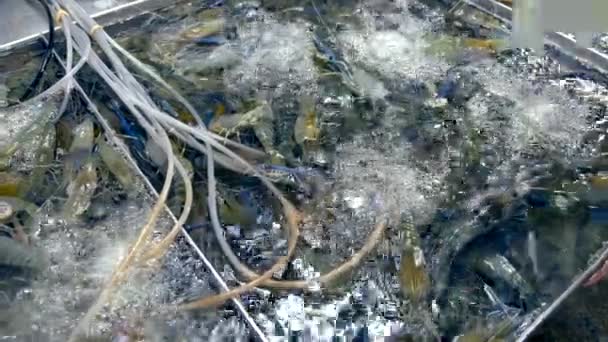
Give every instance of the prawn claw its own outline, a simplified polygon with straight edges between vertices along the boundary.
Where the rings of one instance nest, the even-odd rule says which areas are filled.
[[[590,287],[594,285],[595,285],[608,276],[608,260],[602,265],[603,266],[599,269],[593,274],[583,283],[583,287]]]

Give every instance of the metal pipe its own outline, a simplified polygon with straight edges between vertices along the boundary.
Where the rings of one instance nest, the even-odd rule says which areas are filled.
[[[562,32],[547,32],[545,35],[545,43],[555,48],[568,57],[575,60],[584,67],[593,69],[597,72],[605,76],[608,72],[608,56],[594,48],[586,48],[578,45],[575,39]],[[492,16],[506,24],[512,27],[512,8],[493,0],[460,0],[463,2],[487,14]]]
[[[133,0],[131,2],[100,11],[91,15],[96,21],[105,26],[114,25],[121,22],[130,20],[136,17],[164,8],[174,6],[186,0],[174,0],[170,1],[164,0]],[[38,32],[14,40],[0,45],[0,52],[8,52],[14,49],[21,48],[29,45],[36,41],[41,35],[46,36],[49,30],[45,29]],[[56,26],[56,31],[60,28]]]

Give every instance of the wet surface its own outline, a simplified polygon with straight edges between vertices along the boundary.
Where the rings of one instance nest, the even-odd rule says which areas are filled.
[[[266,153],[247,155],[301,211],[303,217],[297,254],[274,279],[300,281],[293,291],[259,288],[239,296],[267,336],[305,336],[313,342],[339,336],[400,336],[417,340],[479,334],[483,340],[504,338],[525,318],[540,311],[570,284],[607,239],[608,185],[605,138],[605,87],[562,72],[556,60],[502,48],[492,20],[476,22],[482,31],[452,25],[441,8],[399,1],[340,2],[313,5],[242,2],[234,1],[210,8],[202,4],[189,4],[150,18],[143,26],[121,33],[116,39],[192,101],[211,131]],[[27,326],[51,340],[64,339],[90,305],[143,224],[153,202],[141,184],[130,190],[132,178],[99,135],[100,125],[79,99],[70,100],[66,113],[57,122],[49,109],[32,102],[14,105],[39,61],[17,63],[9,57],[2,63],[7,107],[1,113],[12,128],[0,137],[3,161],[2,196],[23,198],[40,207],[33,222],[6,221],[7,240],[18,241],[19,226],[25,224],[25,235],[46,252],[48,265],[36,267],[6,259],[7,299],[5,315],[20,318],[0,321],[14,335],[22,337]],[[213,294],[218,288],[189,247],[179,240],[158,265],[133,269],[113,301],[98,318],[96,334],[106,337],[124,330],[147,337],[195,340],[222,339],[247,326],[230,303],[217,310],[198,310],[174,315],[166,307]],[[275,197],[255,178],[238,174],[238,165],[218,167],[217,205],[224,237],[238,260],[257,272],[268,269],[287,249],[284,218]],[[125,143],[139,167],[159,191],[167,158],[122,104],[110,100],[111,91],[90,69],[85,69],[78,80]],[[231,286],[238,286],[242,273],[219,246],[208,217],[206,160],[202,154],[176,140],[174,148],[189,170],[195,189],[194,208],[185,228]],[[556,340],[561,333],[589,340],[603,336],[601,295],[606,287],[602,284],[579,290],[543,329],[539,340]],[[151,82],[145,81],[159,107],[180,121],[193,123],[192,115]],[[324,276],[360,251],[369,249],[354,269],[326,282]],[[177,215],[182,209],[183,189],[176,180],[167,205]],[[17,117],[39,110],[49,117],[39,127]],[[45,269],[33,281],[19,272],[39,268]],[[14,152],[14,142],[18,138],[47,144],[26,144]],[[57,67],[47,72],[46,87],[62,72]],[[164,217],[155,234],[170,228]],[[43,158],[50,163],[40,175]],[[388,216],[388,229],[380,224]]]

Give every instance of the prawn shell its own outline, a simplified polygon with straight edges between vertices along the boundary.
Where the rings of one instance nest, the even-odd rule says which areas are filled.
[[[115,177],[125,190],[132,189],[135,182],[131,168],[122,154],[112,148],[107,142],[104,141],[98,144],[98,151],[102,160],[114,177]]]
[[[79,171],[82,165],[90,155],[93,148],[95,136],[94,127],[92,120],[87,118],[73,129],[73,137],[69,152],[65,158],[64,169],[64,178],[66,178],[66,182],[78,177]]]
[[[73,132],[73,139],[69,151],[72,153],[81,150],[86,150],[90,151],[93,147],[95,134],[94,127],[92,120],[87,118],[83,122],[76,126]]]
[[[430,278],[426,270],[422,250],[418,247],[414,247],[412,248],[407,248],[402,255],[400,267],[399,277],[403,294],[410,299],[417,302],[424,298],[429,293],[430,287]]]
[[[519,291],[519,293],[525,297],[530,296],[533,292],[532,286],[520,275],[512,264],[505,256],[498,254],[491,254],[477,259],[475,263],[475,268],[477,271],[494,280],[500,279],[508,284],[513,288]]]
[[[608,191],[608,176],[600,175],[595,175],[590,177],[589,181],[590,185],[599,190],[599,189]]]
[[[477,217],[470,221],[461,221],[459,226],[455,228],[446,230],[448,236],[442,239],[443,242],[442,247],[434,258],[436,261],[433,270],[433,277],[435,285],[435,297],[442,297],[448,285],[451,268],[455,258],[474,240],[495,230],[502,226],[514,223],[521,224],[519,215],[515,215],[522,207],[517,203],[511,203],[507,208],[507,212],[502,218],[498,219],[483,216]]]
[[[202,46],[217,46],[222,45],[226,43],[226,39],[224,37],[218,36],[209,36],[207,37],[202,37],[195,40],[195,44]]]
[[[33,169],[29,178],[28,190],[24,189],[24,191],[30,190],[38,195],[41,195],[42,189],[45,189],[46,173],[49,169],[51,164],[53,163],[57,137],[56,130],[52,124],[49,124],[43,136],[35,154],[35,158],[36,168]]]
[[[506,46],[506,42],[502,40],[498,39],[486,39],[468,38],[464,38],[464,45],[467,47],[480,49],[488,51],[494,53],[502,49]]]
[[[256,136],[262,145],[265,151],[271,155],[274,163],[275,162],[282,164],[284,161],[282,155],[276,151],[274,146],[275,134],[273,123],[274,118],[274,114],[270,105],[266,101],[264,103],[251,111],[245,114],[253,127]]]
[[[82,169],[77,176],[68,186],[67,191],[69,196],[63,208],[63,215],[68,219],[72,219],[84,213],[90,205],[92,197],[97,187],[97,173],[95,168],[92,163],[88,162]]]
[[[214,118],[209,125],[209,129],[214,133],[221,134],[225,132],[230,130],[235,129],[241,124],[242,115],[236,114],[231,114],[227,115],[221,115],[214,117]]]
[[[260,129],[264,126],[272,126],[272,122],[274,115],[269,104],[265,103],[243,114],[233,114],[216,116],[211,122],[208,128],[213,132],[219,134],[227,132],[227,131],[248,128]]]
[[[225,20],[221,19],[216,19],[204,22],[201,24],[187,29],[181,33],[182,37],[188,40],[198,39],[206,37],[217,34],[223,31],[225,24]]]
[[[277,153],[274,146],[274,129],[271,122],[261,122],[256,126],[254,128],[254,132],[256,136],[262,145],[266,153],[270,154],[272,158],[272,156]]]
[[[230,225],[238,225],[247,226],[255,224],[257,217],[257,213],[255,209],[252,205],[252,203],[242,203],[234,196],[226,191],[222,191],[222,197],[219,202],[219,213],[224,223]]]
[[[0,127],[0,156],[9,156],[19,149],[22,149],[21,143],[26,143],[32,140],[33,137],[37,136],[44,127],[55,119],[59,115],[58,109],[62,96],[62,92],[57,92],[59,93],[46,96],[39,96],[29,101],[5,108],[0,108],[0,120],[3,124]]]
[[[57,121],[55,126],[57,139],[57,147],[68,151],[72,143],[73,138],[72,133],[73,128],[72,126],[72,122],[64,119]]]
[[[18,197],[22,194],[24,189],[26,185],[25,179],[21,176],[16,173],[8,172],[0,172],[0,196]]]
[[[413,222],[413,217],[409,214],[402,215],[402,223],[404,238],[404,248],[402,253],[399,273],[399,277],[403,294],[411,300],[417,302],[424,298],[430,291],[430,277],[426,269],[426,264],[423,251],[420,246],[420,240]]]
[[[307,141],[315,141],[319,140],[320,130],[318,126],[317,117],[314,106],[314,101],[311,99],[306,99],[306,98],[302,100],[301,108],[302,107],[300,114],[296,120],[294,128],[294,138],[296,142],[301,145]]]
[[[175,176],[173,180],[172,193],[170,197],[167,201],[167,205],[175,216],[181,215],[183,209],[183,205],[185,201],[186,191],[186,187],[184,182],[182,178]],[[177,153],[175,145],[173,149],[177,158],[184,168],[187,174],[187,176],[191,181],[194,174],[194,168],[191,162],[186,158],[182,154]]]

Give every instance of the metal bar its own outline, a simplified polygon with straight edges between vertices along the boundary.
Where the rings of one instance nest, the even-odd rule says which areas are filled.
[[[605,75],[608,71],[608,55],[605,54],[593,48],[585,48],[577,44],[576,40],[561,32],[547,32],[545,35],[545,43],[556,48],[562,53],[575,60],[583,66]],[[510,26],[512,25],[512,8],[493,0],[461,0],[464,2],[492,16]]]
[[[516,342],[524,342],[536,329],[539,326],[584,282],[604,264],[608,258],[608,248],[605,248],[600,255],[583,273],[579,275],[569,287],[543,311],[526,327],[524,331],[518,334]]]
[[[512,9],[509,7],[499,2],[492,0],[461,0],[464,2],[474,7],[479,9],[484,12],[495,17],[500,20],[508,24],[512,23],[511,22],[512,14]]]
[[[84,99],[90,111],[93,112],[97,119],[101,124],[107,138],[120,148],[121,152],[126,156],[132,167],[143,181],[152,195],[157,199],[159,194],[137,165],[130,152],[122,140],[118,138],[116,134],[105,118],[101,114],[94,103],[91,100],[75,78],[72,83],[76,89]],[[201,259],[207,268],[224,291],[228,292],[231,290],[209,260],[198,246],[184,227],[182,225],[181,231],[189,245],[193,248],[196,253]],[[233,298],[232,301],[249,325],[255,332],[261,341],[266,342],[270,341],[248,312],[242,303],[238,298]],[[53,50],[54,57],[65,71],[65,65],[63,60],[55,50]],[[169,209],[165,205],[165,212],[170,216],[172,221],[176,223],[177,219]],[[47,43],[46,38],[42,35],[42,39]]]
[[[184,2],[186,0],[173,0],[169,1],[165,0],[135,0],[128,3],[116,6],[96,13],[90,16],[95,19],[100,25],[107,26],[116,24],[124,21],[128,21],[134,17],[168,7]],[[48,34],[48,29],[43,30],[1,45],[0,46],[0,52],[7,51],[26,46],[33,43],[39,36]],[[57,31],[60,27],[55,27]],[[43,27],[47,27],[46,23]]]

